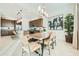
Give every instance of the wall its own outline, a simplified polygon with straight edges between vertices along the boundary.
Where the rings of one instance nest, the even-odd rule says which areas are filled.
[[[43,27],[47,28],[45,29],[48,30],[48,21],[49,19],[45,17],[43,17]]]
[[[77,22],[78,20],[77,24],[78,28],[77,29],[78,32],[77,37],[78,35],[77,40],[77,46],[79,50],[79,4],[77,4]]]
[[[76,4],[75,7],[75,11],[74,24],[74,31],[73,42],[73,46],[74,48],[79,50],[79,4]]]
[[[4,3],[2,4],[0,4],[0,14],[4,15],[3,16],[11,18],[9,19],[13,18],[11,19],[16,19],[16,15],[18,11],[18,10],[22,9],[23,10],[22,13],[23,25],[22,23],[23,30],[27,30],[29,28],[28,24],[29,20],[37,18],[39,18],[40,14],[39,16],[38,6],[46,7],[45,8],[46,13],[47,12],[49,16],[54,16],[62,14],[64,14],[64,16],[68,13],[74,13],[74,4],[72,3],[73,4],[65,3],[44,3],[46,4],[41,3],[37,4],[39,3],[17,3],[19,4],[15,3],[10,3],[12,4],[5,3],[7,4]],[[45,21],[44,26],[46,22],[47,23],[46,21],[48,20],[44,21],[44,23]],[[44,19],[45,19],[45,18],[44,17]],[[47,25],[46,24],[46,26],[47,26]]]
[[[73,38],[73,46],[76,50],[77,48],[77,5],[75,5],[75,9],[74,12],[75,10],[74,19],[74,27]]]
[[[29,30],[29,21],[25,19],[23,19],[22,24],[22,30],[25,31]]]
[[[1,35],[1,16],[0,18],[0,37]]]
[[[19,10],[23,8],[22,7],[15,3],[7,4],[9,3],[2,3],[4,4],[0,4],[0,15],[1,15],[7,18],[15,20],[17,19],[17,15],[16,15]],[[23,30],[27,30],[29,28],[28,25],[28,21],[26,20],[28,20],[25,14],[25,17],[24,14],[22,14],[22,21],[23,19],[22,23],[23,22],[22,24]],[[27,10],[23,9],[23,13],[26,13],[28,12],[24,12]]]

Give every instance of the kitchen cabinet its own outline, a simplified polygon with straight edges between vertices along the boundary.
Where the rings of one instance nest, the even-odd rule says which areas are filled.
[[[13,35],[13,31],[16,31],[16,22],[17,21],[8,19],[2,18],[1,19],[1,36],[12,35]]]

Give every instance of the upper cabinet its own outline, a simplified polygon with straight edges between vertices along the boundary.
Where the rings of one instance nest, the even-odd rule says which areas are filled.
[[[2,18],[1,19],[1,34],[2,36],[7,35],[13,35],[13,31],[17,30],[16,29],[16,22],[17,21],[8,19]]]

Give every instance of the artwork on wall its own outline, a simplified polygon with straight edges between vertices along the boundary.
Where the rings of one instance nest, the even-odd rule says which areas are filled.
[[[49,29],[58,30],[63,30],[63,15],[59,15],[57,16],[51,17],[49,21],[48,20],[49,25]]]

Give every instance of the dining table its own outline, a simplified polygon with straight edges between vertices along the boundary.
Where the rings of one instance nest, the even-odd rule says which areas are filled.
[[[48,33],[46,32],[42,32],[40,33],[30,34],[31,37],[35,39],[38,39],[39,40],[41,45],[41,50],[40,48],[41,52],[40,50],[40,55],[43,56],[44,48],[44,39],[48,37]]]

